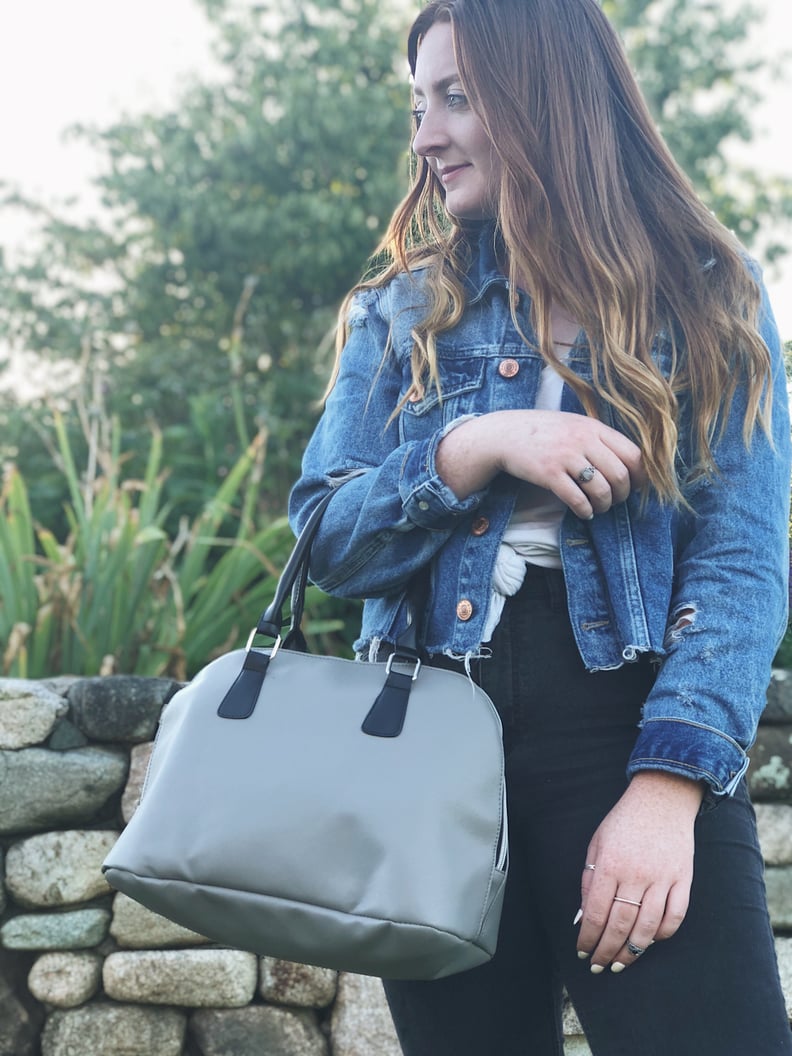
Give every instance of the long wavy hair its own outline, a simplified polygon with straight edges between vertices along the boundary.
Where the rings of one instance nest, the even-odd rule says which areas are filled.
[[[416,18],[408,37],[408,58],[413,74],[422,38],[436,21],[450,22],[460,79],[502,165],[496,222],[509,276],[514,322],[518,287],[528,288],[538,350],[575,390],[588,413],[596,417],[604,399],[641,449],[650,484],[664,501],[683,501],[675,470],[680,397],[690,399],[694,475],[716,473],[711,450],[738,384],[747,383],[749,397],[742,431],[747,444],[758,421],[767,429],[770,410],[770,357],[755,328],[760,296],[739,244],[702,203],[659,135],[615,32],[595,0],[432,0]],[[462,280],[470,250],[467,233],[443,210],[444,189],[424,158],[414,159],[410,191],[397,208],[378,251],[379,268],[351,292],[386,284],[398,273],[426,265],[429,311],[413,333],[413,395],[439,383],[435,336],[459,323],[466,305]],[[592,351],[592,385],[555,360],[549,312],[554,301],[582,325]],[[658,331],[666,330],[674,348],[671,377],[664,377],[649,354]],[[347,335],[342,322],[338,336],[339,355]]]

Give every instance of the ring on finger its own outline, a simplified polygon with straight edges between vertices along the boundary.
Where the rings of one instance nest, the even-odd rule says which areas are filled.
[[[626,944],[626,948],[631,955],[637,958],[646,952],[646,948],[639,947],[639,946],[628,940]]]
[[[586,870],[594,871],[596,868],[595,864],[590,863],[586,863],[584,867],[585,871]]]
[[[591,481],[597,472],[595,467],[588,463],[578,475],[577,480],[581,483],[587,483]]]
[[[614,896],[613,901],[627,904],[638,907],[642,906],[642,902],[618,896]]]

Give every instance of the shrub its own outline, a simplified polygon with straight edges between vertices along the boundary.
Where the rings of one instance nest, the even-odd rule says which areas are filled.
[[[191,521],[183,520],[173,538],[162,528],[168,510],[162,501],[162,440],[159,432],[152,435],[143,480],[123,480],[118,425],[112,426],[109,451],[101,452],[95,443],[89,453],[87,474],[80,480],[62,417],[55,415],[56,452],[71,496],[67,507],[68,535],[61,541],[48,529],[33,522],[25,482],[14,465],[7,466],[0,495],[0,642],[4,643],[0,669],[5,676],[40,678],[59,673],[82,675],[119,672],[187,678],[214,656],[243,641],[272,596],[279,571],[294,541],[284,517],[257,529],[252,521],[265,459],[266,435],[260,431],[199,515]],[[334,635],[344,620],[331,613],[307,622],[308,635]]]

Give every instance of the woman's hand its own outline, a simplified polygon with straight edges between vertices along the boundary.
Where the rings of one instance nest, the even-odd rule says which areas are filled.
[[[609,964],[616,973],[631,965],[654,941],[670,938],[682,923],[687,911],[693,873],[694,825],[704,792],[702,784],[661,771],[644,771],[634,776],[626,792],[602,822],[590,842],[581,884],[582,916],[577,946],[579,957],[591,957],[591,972],[602,972]]]
[[[500,471],[551,491],[580,518],[587,519],[625,500],[633,489],[640,488],[646,481],[640,449],[623,434],[593,418],[568,412],[536,410],[509,410],[490,413],[464,422],[445,436],[439,445],[436,462],[439,474],[460,500],[485,486]]]

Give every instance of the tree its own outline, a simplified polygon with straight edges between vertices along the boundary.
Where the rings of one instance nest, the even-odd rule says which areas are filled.
[[[318,364],[316,352],[345,290],[356,280],[400,194],[408,129],[408,88],[394,49],[399,24],[373,0],[284,2],[275,0],[240,8],[213,0],[204,0],[218,32],[217,50],[226,73],[221,83],[194,85],[172,112],[124,120],[105,130],[80,130],[108,160],[108,170],[99,182],[110,217],[80,227],[42,213],[44,246],[18,270],[4,275],[0,320],[11,342],[53,356],[86,357],[92,368],[105,373],[107,410],[120,416],[129,437],[154,418],[166,431],[166,459],[183,458],[182,484],[191,477],[211,488],[262,424],[268,431],[267,485],[274,506],[282,510],[285,490],[296,474],[301,447],[326,375],[326,355]]]

